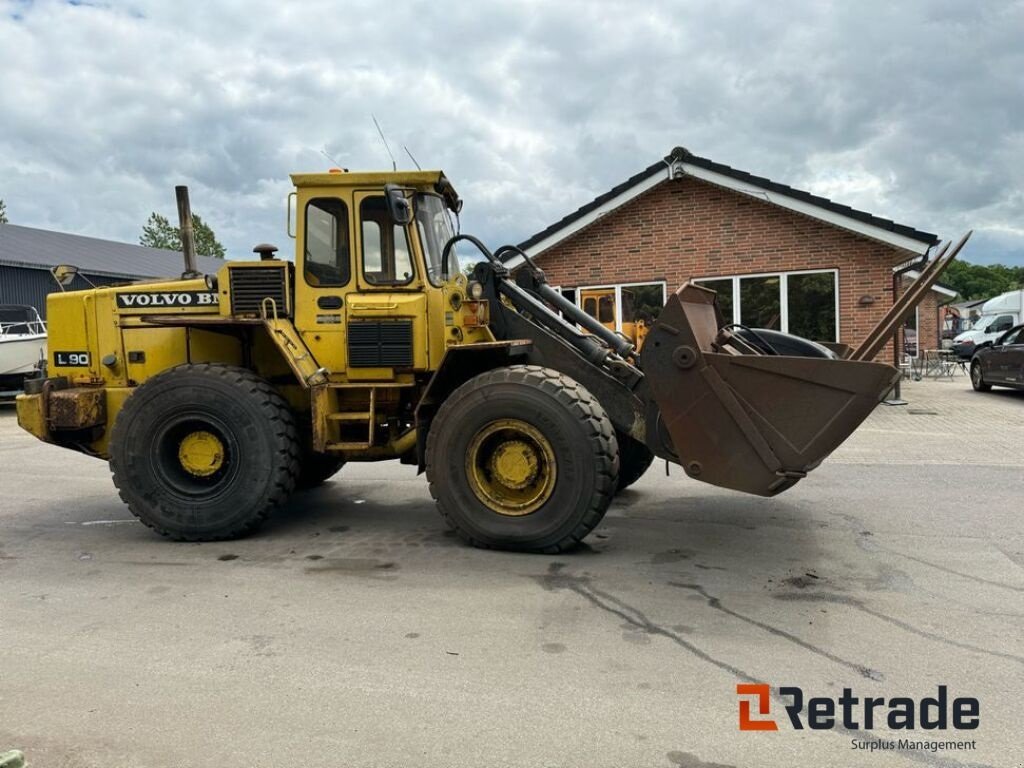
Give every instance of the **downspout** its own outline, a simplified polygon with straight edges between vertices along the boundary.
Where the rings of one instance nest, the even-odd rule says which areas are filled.
[[[934,246],[930,246],[918,259],[902,263],[893,273],[892,280],[892,303],[896,303],[903,275],[911,271],[920,271],[928,262],[931,251]],[[892,397],[883,402],[888,405],[904,405],[908,403],[901,398],[901,387],[902,375],[896,380]],[[899,370],[900,355],[899,348],[899,341],[903,323],[894,330],[893,343],[893,366]],[[917,334],[918,354],[920,354],[920,330],[918,327]]]

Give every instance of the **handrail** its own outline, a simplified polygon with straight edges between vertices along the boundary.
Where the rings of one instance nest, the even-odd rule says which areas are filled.
[[[39,319],[35,320],[15,321],[4,323],[0,321],[0,336],[29,335],[47,334],[47,329],[44,321]],[[12,328],[24,326],[27,330],[23,333],[16,334],[12,332]]]

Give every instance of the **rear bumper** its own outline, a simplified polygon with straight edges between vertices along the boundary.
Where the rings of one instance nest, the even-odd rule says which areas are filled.
[[[16,407],[19,426],[43,441],[54,443],[87,441],[92,442],[104,431],[107,420],[106,393],[103,387],[67,387],[67,380],[58,378],[32,382],[31,391],[16,397]]]
[[[43,394],[37,394],[31,395],[21,394],[16,397],[16,408],[18,424],[21,428],[46,442],[52,442],[46,420],[44,407]]]

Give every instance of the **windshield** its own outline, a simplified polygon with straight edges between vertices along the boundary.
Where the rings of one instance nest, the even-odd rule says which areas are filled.
[[[432,284],[441,285],[443,272],[442,255],[445,244],[455,235],[447,209],[442,198],[438,195],[418,193],[415,200],[416,223],[427,264],[427,273]],[[450,252],[447,274],[449,278],[458,273],[459,263],[453,246]]]

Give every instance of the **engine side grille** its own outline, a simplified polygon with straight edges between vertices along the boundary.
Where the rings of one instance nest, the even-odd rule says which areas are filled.
[[[381,321],[353,321],[348,324],[348,351],[350,367],[408,367],[413,364],[412,327],[412,320],[383,320]]]
[[[275,302],[279,317],[289,314],[289,304],[287,300],[285,266],[280,267],[239,268],[229,269],[230,279],[231,306],[233,314],[250,313],[260,314],[263,299],[269,297]]]

